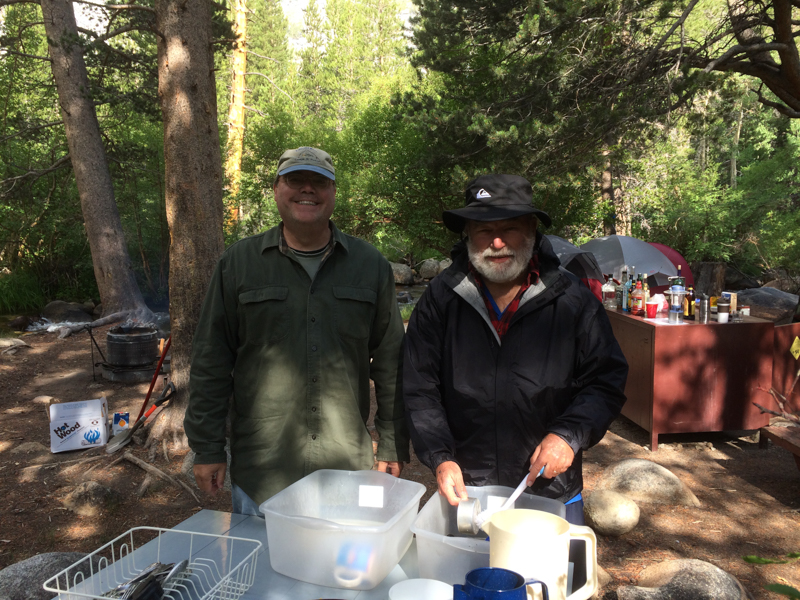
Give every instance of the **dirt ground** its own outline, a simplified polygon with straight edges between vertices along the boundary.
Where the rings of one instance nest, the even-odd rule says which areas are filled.
[[[230,510],[230,494],[208,497],[198,493],[199,503],[184,489],[157,480],[140,498],[136,494],[147,473],[126,460],[111,465],[124,451],[108,456],[103,449],[50,454],[47,403],[33,399],[48,395],[61,402],[108,397],[110,412],[126,410],[137,415],[150,383],[124,384],[105,381],[98,371],[93,379],[90,340],[85,332],[60,341],[54,332],[22,336],[32,347],[0,355],[0,493],[4,508],[0,513],[0,569],[38,553],[57,551],[92,551],[133,526],[144,525],[170,528],[202,508]],[[621,417],[599,445],[588,452],[584,460],[586,491],[590,493],[604,467],[626,458],[646,458],[667,467],[689,486],[703,504],[700,508],[642,505],[640,524],[634,531],[619,538],[599,537],[598,562],[613,578],[600,595],[613,599],[618,586],[633,584],[644,567],[667,559],[694,558],[710,562],[736,576],[756,599],[781,598],[762,589],[766,583],[783,583],[800,589],[800,563],[753,565],[741,559],[746,555],[778,558],[800,550],[800,473],[791,455],[780,448],[758,449],[757,436],[740,433],[661,436],[657,453],[649,452],[647,432]],[[95,518],[77,516],[61,504],[70,490],[85,480],[95,480],[119,492],[119,500]],[[134,455],[178,479],[184,455],[147,452],[140,444],[127,446]],[[436,487],[429,471],[414,459],[402,476],[424,483],[429,489],[423,504]],[[94,332],[102,348],[106,329]]]

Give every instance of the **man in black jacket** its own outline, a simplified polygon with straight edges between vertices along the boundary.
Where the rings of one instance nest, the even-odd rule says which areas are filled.
[[[467,236],[453,250],[453,265],[432,281],[412,314],[406,335],[404,365],[404,397],[412,441],[418,457],[436,473],[439,490],[453,506],[468,496],[464,484],[476,486],[498,484],[515,488],[528,473],[529,492],[567,503],[567,520],[583,524],[581,452],[600,441],[625,402],[624,390],[628,368],[601,303],[571,274],[562,268],[547,239],[537,231],[538,221],[550,226],[550,216],[533,206],[530,182],[515,175],[484,175],[467,184],[465,208],[445,212],[442,217],[447,228]],[[542,478],[532,481],[543,467]]]

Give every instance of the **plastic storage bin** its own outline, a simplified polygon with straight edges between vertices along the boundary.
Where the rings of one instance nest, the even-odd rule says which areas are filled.
[[[272,568],[278,573],[317,585],[366,591],[378,585],[397,564],[410,545],[412,538],[410,527],[418,511],[419,501],[425,490],[424,485],[375,471],[318,470],[288,487],[260,505],[266,521],[269,556]]]
[[[420,511],[410,530],[416,534],[419,566],[419,577],[443,581],[450,584],[463,583],[466,574],[472,569],[489,566],[489,543],[484,532],[480,532],[475,536],[459,533],[456,522],[456,507],[450,506],[442,495],[435,494]],[[480,487],[466,486],[470,498],[479,498],[482,509],[491,508],[501,505],[513,492],[513,488],[502,486],[490,486]],[[538,497],[523,493],[516,501],[513,508],[520,508],[538,510],[564,518],[566,513],[564,504],[555,500]]]

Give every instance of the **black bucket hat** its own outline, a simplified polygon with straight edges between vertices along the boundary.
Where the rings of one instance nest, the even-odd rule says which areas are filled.
[[[445,226],[453,232],[463,233],[466,219],[480,221],[494,221],[513,218],[530,214],[536,215],[543,224],[549,227],[552,223],[548,214],[532,206],[532,187],[526,179],[516,175],[498,174],[480,176],[468,183],[465,193],[465,208],[444,211],[442,216]]]

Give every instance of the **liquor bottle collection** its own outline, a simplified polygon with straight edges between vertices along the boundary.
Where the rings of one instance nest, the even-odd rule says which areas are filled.
[[[711,314],[718,313],[717,322],[722,323],[728,322],[728,310],[730,310],[730,322],[741,322],[744,316],[749,316],[749,307],[743,307],[740,312],[735,311],[735,293],[724,292],[720,299],[722,303],[722,311],[714,310],[720,305],[715,296],[710,298],[704,294],[696,293],[692,285],[687,286],[685,278],[682,273],[682,265],[677,265],[677,276],[669,277],[670,287],[663,292],[668,301],[669,308],[667,316],[670,323],[681,323],[685,320],[695,320],[700,323],[708,323]],[[623,266],[621,280],[616,286],[612,273],[606,276],[606,281],[602,288],[603,306],[610,310],[621,310],[636,316],[655,318],[656,313],[655,300],[648,309],[650,293],[646,275],[641,274],[636,275],[634,265],[630,269],[630,276],[627,266]],[[722,312],[722,318],[718,315]]]

